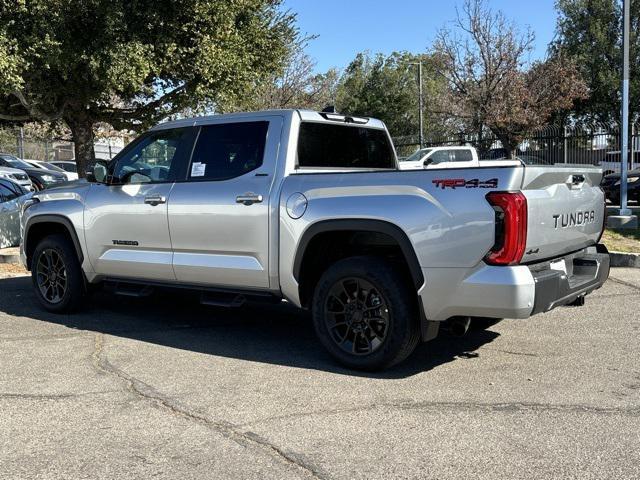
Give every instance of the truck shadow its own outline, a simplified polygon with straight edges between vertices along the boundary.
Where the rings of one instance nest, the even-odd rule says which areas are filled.
[[[470,331],[464,338],[456,338],[443,331],[436,340],[419,346],[411,357],[398,366],[381,373],[365,373],[342,368],[333,361],[316,340],[309,315],[285,303],[277,305],[248,305],[235,309],[199,306],[197,295],[179,292],[158,293],[146,298],[128,298],[101,292],[91,296],[83,310],[70,316],[48,313],[40,307],[32,290],[30,277],[0,278],[0,312],[64,326],[73,329],[91,331],[199,353],[273,364],[325,371],[338,374],[376,378],[404,378],[427,371],[454,360],[478,357],[478,348],[496,339],[500,335],[492,331]]]

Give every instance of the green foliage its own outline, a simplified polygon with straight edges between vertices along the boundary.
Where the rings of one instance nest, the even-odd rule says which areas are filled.
[[[579,117],[606,122],[618,120],[620,115],[620,99],[619,94],[621,81],[622,61],[621,42],[622,32],[621,25],[622,11],[621,2],[617,0],[558,0],[556,5],[559,15],[557,23],[557,40],[550,46],[551,54],[562,53],[574,60],[581,75],[587,83],[590,92],[588,98],[577,102],[572,112]],[[640,0],[631,0],[630,70],[630,110],[632,120],[637,120],[640,114],[638,103],[640,98],[640,38],[637,33],[640,26]]]
[[[76,154],[87,159],[87,142],[92,140],[93,125],[97,122],[106,122],[118,128],[142,129],[173,113],[207,104],[220,108],[252,90],[265,76],[281,69],[290,42],[296,40],[295,15],[281,12],[279,0],[236,0],[230,1],[186,0],[0,0],[0,120],[47,120],[62,118],[71,129],[75,141],[83,147]]]
[[[423,61],[423,90],[424,106],[430,105],[432,99],[444,87],[444,81],[435,75],[435,57],[428,55],[416,55],[406,52],[394,52],[388,56],[378,54],[372,57],[367,53],[359,53],[346,69],[340,80],[337,90],[336,105],[339,112],[376,117],[385,122],[392,136],[415,135],[418,131],[418,98],[417,65],[411,65],[419,60]],[[442,124],[429,115],[429,110],[425,106],[425,133],[430,134],[441,133]]]

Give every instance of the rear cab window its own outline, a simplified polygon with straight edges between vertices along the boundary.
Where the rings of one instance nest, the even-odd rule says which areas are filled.
[[[300,126],[297,150],[297,167],[304,169],[396,169],[396,162],[393,147],[385,130],[347,124],[336,124],[312,122],[302,122]]]

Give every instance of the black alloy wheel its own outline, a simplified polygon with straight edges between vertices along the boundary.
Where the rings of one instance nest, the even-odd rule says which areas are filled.
[[[355,277],[347,277],[336,282],[331,288],[327,297],[325,308],[327,313],[325,317],[326,328],[330,332],[330,336],[339,348],[347,353],[355,355],[367,355],[377,350],[385,342],[389,330],[390,318],[388,303],[384,297],[371,283],[364,279]]]
[[[57,304],[62,301],[67,291],[68,283],[66,268],[62,257],[59,252],[52,248],[48,248],[41,251],[36,264],[35,270],[38,287],[43,298],[52,304]]]

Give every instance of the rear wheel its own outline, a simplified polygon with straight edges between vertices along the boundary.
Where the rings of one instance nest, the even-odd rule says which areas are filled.
[[[412,285],[387,261],[374,257],[352,257],[340,261],[329,267],[321,277],[314,292],[312,309],[314,326],[319,339],[323,345],[336,360],[350,368],[372,371],[387,368],[403,360],[413,352],[419,340],[419,326],[416,305],[416,295],[412,293]]]
[[[63,235],[51,235],[41,240],[34,251],[31,268],[33,285],[37,297],[43,307],[49,311],[59,313],[73,311],[80,305],[84,295],[83,278],[79,262],[75,250],[68,239]]]

